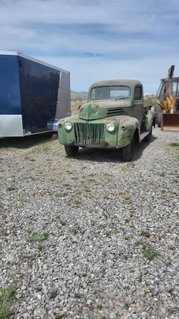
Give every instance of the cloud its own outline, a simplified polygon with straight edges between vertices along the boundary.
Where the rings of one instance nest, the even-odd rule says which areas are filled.
[[[67,69],[71,71],[72,89],[87,89],[89,82],[99,79],[98,75],[108,78],[117,77],[134,77],[143,80],[147,83],[147,90],[152,90],[161,76],[165,75],[170,64],[179,64],[178,57],[178,45],[177,41],[179,20],[178,16],[179,6],[178,0],[165,1],[161,0],[157,2],[153,0],[120,1],[116,0],[92,0],[88,2],[84,0],[53,0],[49,1],[43,0],[0,0],[0,31],[1,49],[20,51],[37,58]]]

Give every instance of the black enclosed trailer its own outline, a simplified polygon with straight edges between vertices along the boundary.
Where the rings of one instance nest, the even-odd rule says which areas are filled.
[[[14,52],[0,51],[0,137],[15,137],[46,132],[56,131],[58,125],[58,121],[62,118],[70,115],[70,73],[64,70],[42,62],[38,60],[28,57],[18,52]]]

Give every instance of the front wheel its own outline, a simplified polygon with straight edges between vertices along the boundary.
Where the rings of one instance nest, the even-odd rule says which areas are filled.
[[[130,144],[127,145],[127,146],[122,149],[122,157],[123,161],[128,162],[132,160],[133,158],[136,146],[136,142],[134,138],[134,136]]]
[[[67,156],[71,157],[75,156],[78,152],[79,148],[78,146],[68,145],[63,146],[65,147],[65,151],[67,155]]]

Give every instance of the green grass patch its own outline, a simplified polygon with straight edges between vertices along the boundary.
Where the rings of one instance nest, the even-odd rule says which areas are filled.
[[[57,197],[61,198],[67,196],[69,194],[66,192],[67,193],[63,192],[61,193],[57,193],[56,192],[55,197]]]
[[[30,159],[29,160],[29,161],[34,162],[37,160],[33,158],[32,158]]]
[[[28,237],[28,241],[33,242],[42,242],[46,240],[47,240],[49,235],[46,233],[33,233]]]
[[[154,247],[150,246],[146,247],[145,246],[144,253],[144,257],[151,261],[152,260],[156,257],[157,253]]]
[[[10,308],[6,307],[0,307],[0,319],[6,319],[10,318],[11,313],[12,315],[12,310]]]
[[[28,201],[28,197],[24,194],[20,196],[18,200],[21,204],[26,203]]]
[[[6,288],[0,288],[0,303],[3,304],[11,301],[15,296],[16,292],[16,288],[14,287],[8,287]]]
[[[158,174],[160,175],[158,176],[164,177],[167,175],[163,172]]]
[[[170,143],[170,146],[174,147],[179,148],[179,143],[173,142],[175,143]]]
[[[7,191],[12,191],[16,190],[16,187],[15,187],[11,186],[13,187],[9,187],[8,186]]]
[[[15,298],[16,292],[16,288],[14,287],[8,287],[6,288],[0,288],[0,319],[8,319],[9,317],[13,312],[10,308],[9,305],[11,301]]]
[[[70,184],[66,183],[62,185],[68,190],[71,190],[72,188],[72,186]]]

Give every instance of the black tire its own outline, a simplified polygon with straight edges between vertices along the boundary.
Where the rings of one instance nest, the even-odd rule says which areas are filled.
[[[149,133],[145,138],[145,141],[149,143],[151,142],[152,136],[152,126],[151,129]]]
[[[133,138],[130,144],[129,144],[125,147],[122,149],[122,158],[124,162],[128,162],[132,160],[135,152],[136,146],[136,141],[134,137]]]
[[[158,127],[161,127],[162,119],[162,113],[159,113],[158,116]]]
[[[65,147],[65,151],[68,157],[72,157],[76,155],[77,155],[79,148],[78,146],[68,145],[63,146]]]
[[[163,111],[162,113],[162,107],[161,109],[160,105],[156,105],[155,108],[155,123],[159,126],[157,127],[161,127],[161,121],[162,115]]]

